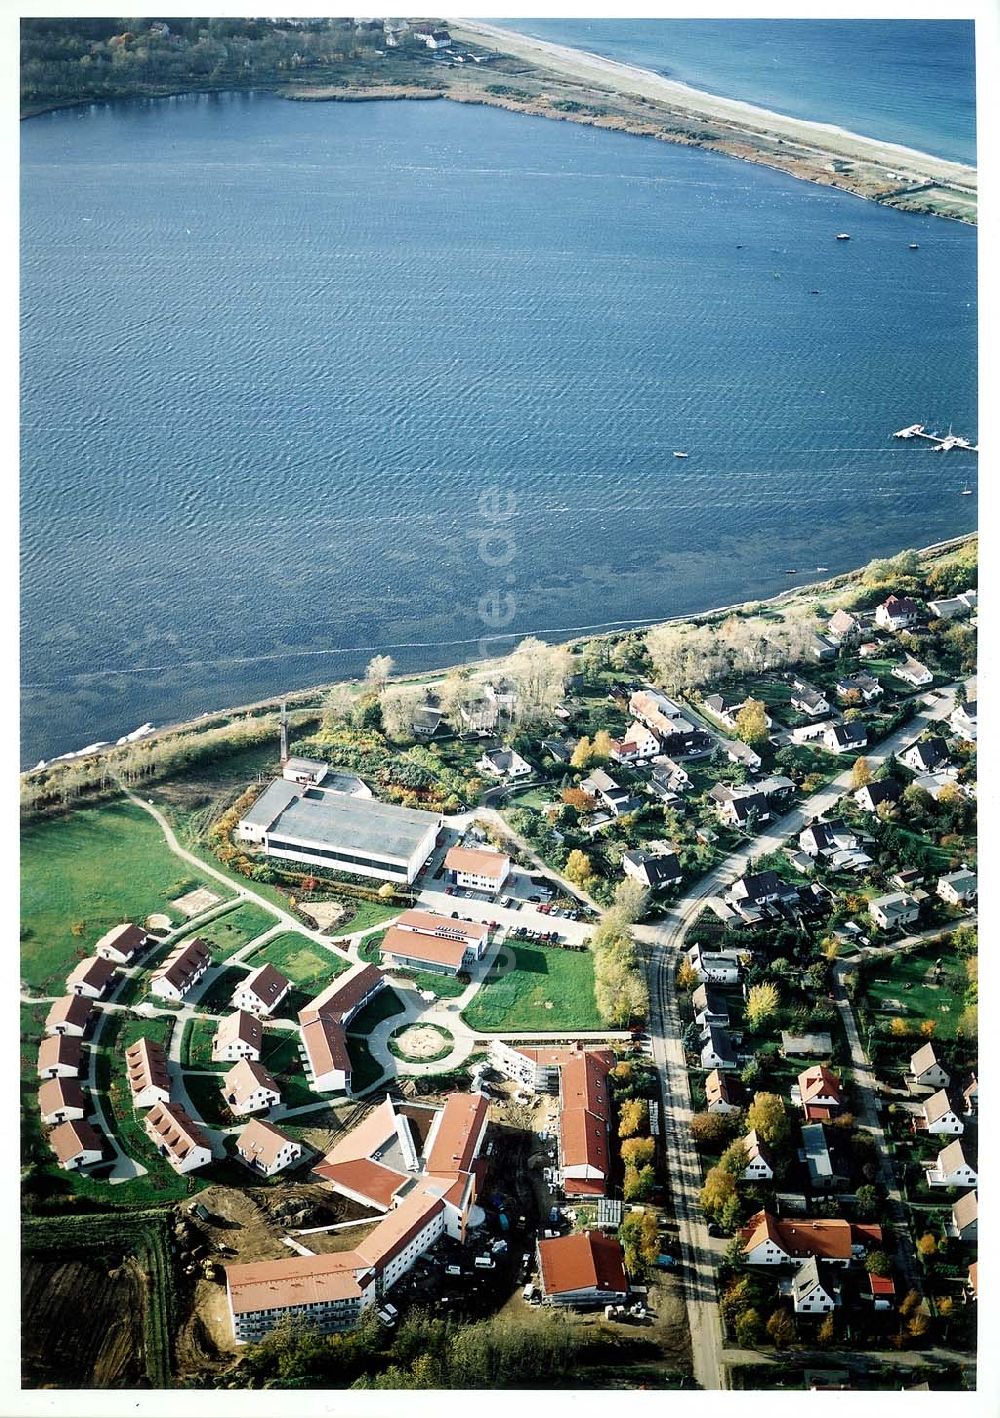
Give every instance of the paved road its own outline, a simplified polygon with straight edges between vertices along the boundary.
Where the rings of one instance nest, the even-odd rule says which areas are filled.
[[[750,860],[779,849],[791,835],[833,807],[850,787],[853,761],[826,786],[774,822],[768,830],[727,857],[691,887],[659,924],[635,928],[636,938],[647,943],[650,998],[650,1029],[654,1061],[660,1074],[663,1099],[664,1140],[673,1201],[679,1225],[684,1266],[681,1275],[685,1285],[695,1376],[702,1388],[711,1389],[726,1387],[726,1370],[714,1276],[720,1248],[712,1245],[697,1202],[702,1180],[698,1156],[690,1141],[691,1100],[683,1054],[674,978],[685,935],[709,899],[716,896],[746,870]],[[955,685],[947,687],[932,706],[922,708],[911,721],[864,755],[874,768],[916,740],[927,727],[952,712]],[[888,1154],[884,1155],[889,1183],[894,1184]],[[903,1266],[903,1274],[909,1277],[912,1260]],[[872,1099],[874,1127],[879,1128]],[[868,1068],[858,1040],[861,1062]]]

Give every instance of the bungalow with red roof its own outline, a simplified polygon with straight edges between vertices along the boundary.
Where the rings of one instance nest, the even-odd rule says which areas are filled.
[[[220,1021],[212,1042],[211,1058],[213,1062],[235,1062],[242,1058],[256,1062],[260,1059],[263,1042],[263,1027],[259,1019],[244,1010],[238,1010]]]
[[[43,1038],[39,1046],[37,1064],[38,1077],[43,1079],[79,1077],[82,1067],[83,1053],[82,1046],[78,1038],[61,1035],[52,1035]]]
[[[236,1141],[236,1153],[251,1170],[271,1177],[301,1159],[303,1152],[302,1143],[289,1137],[272,1124],[264,1120],[253,1118],[240,1132]]]
[[[83,1036],[94,1013],[94,1006],[90,1000],[75,994],[69,994],[55,1001],[50,1007],[45,1024],[45,1034],[50,1035],[65,1035],[79,1038]]]
[[[100,1162],[103,1157],[103,1145],[100,1137],[89,1123],[79,1120],[62,1122],[49,1133],[48,1141],[56,1157],[59,1167],[65,1170],[77,1170]]]
[[[385,977],[375,965],[363,964],[337,978],[299,1014],[300,1036],[306,1070],[313,1092],[351,1091],[352,1065],[347,1047],[346,1030],[348,1024],[385,985]]]
[[[88,1110],[86,1098],[78,1081],[74,1079],[53,1078],[43,1082],[38,1091],[39,1108],[43,1122],[47,1127],[70,1121],[82,1120]]]
[[[778,1219],[766,1211],[762,1211],[750,1218],[746,1226],[737,1233],[743,1245],[746,1263],[752,1265],[779,1265],[814,1256],[818,1259],[845,1266],[856,1256],[862,1254],[868,1246],[881,1244],[881,1228],[876,1225],[858,1226],[839,1218],[795,1219]]]
[[[618,1241],[594,1229],[564,1236],[540,1240],[537,1244],[538,1271],[543,1295],[548,1304],[584,1309],[623,1301],[629,1291],[624,1269],[622,1249]]]
[[[403,913],[387,928],[381,947],[383,955],[400,966],[453,975],[482,958],[489,942],[489,928],[487,923],[457,919],[414,908]]]
[[[808,1122],[828,1120],[843,1109],[843,1097],[839,1078],[824,1065],[814,1065],[800,1074],[796,1084],[792,1086],[790,1097],[793,1104],[801,1106],[805,1118]]]

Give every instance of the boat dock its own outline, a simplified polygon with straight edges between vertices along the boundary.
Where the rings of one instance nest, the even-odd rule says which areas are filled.
[[[924,425],[915,424],[892,433],[894,438],[901,439],[921,438],[931,443],[934,451],[946,452],[956,448],[965,451],[979,452],[978,445],[973,445],[969,440],[949,432],[945,437],[933,431],[927,432]]]

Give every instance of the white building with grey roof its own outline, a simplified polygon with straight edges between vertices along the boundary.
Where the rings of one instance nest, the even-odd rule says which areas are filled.
[[[442,819],[438,814],[382,802],[373,798],[301,785],[282,779],[273,781],[244,815],[237,828],[237,838],[258,845],[269,856],[399,883],[411,884],[434,849]]]

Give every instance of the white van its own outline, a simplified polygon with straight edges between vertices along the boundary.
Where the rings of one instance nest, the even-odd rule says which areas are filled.
[[[494,1261],[491,1255],[482,1255],[476,1257],[474,1261],[475,1268],[482,1269],[490,1269],[494,1268]]]

